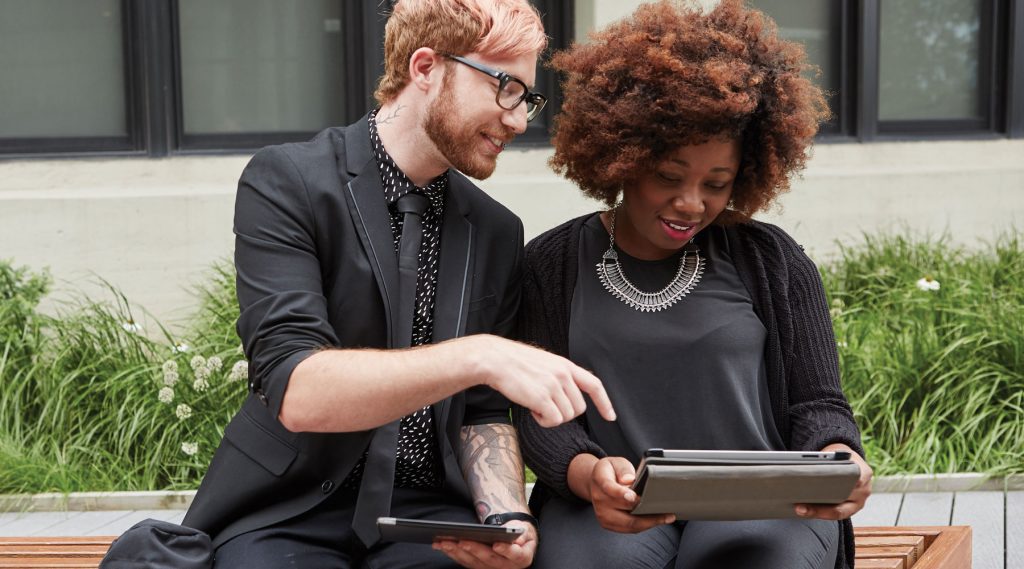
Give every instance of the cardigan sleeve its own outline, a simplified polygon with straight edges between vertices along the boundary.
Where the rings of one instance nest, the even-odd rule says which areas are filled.
[[[571,236],[578,235],[579,224],[570,222],[538,237],[527,246],[523,277],[522,299],[519,316],[519,338],[564,357],[568,356],[568,301],[571,296],[576,268],[576,251]],[[534,419],[528,409],[513,405],[513,423],[518,432],[524,461],[533,471],[541,483],[565,498],[577,498],[568,487],[567,474],[569,464],[578,454],[587,453],[603,458],[607,455],[587,434],[584,415],[555,428],[542,428]]]
[[[852,410],[842,390],[835,336],[822,281],[817,267],[792,238],[780,229],[773,228],[785,253],[788,282],[788,304],[777,309],[790,311],[787,319],[792,323],[792,341],[790,350],[785,355],[788,390],[788,410],[791,429],[790,448],[802,450],[818,450],[832,443],[844,443],[863,456],[864,452]]]

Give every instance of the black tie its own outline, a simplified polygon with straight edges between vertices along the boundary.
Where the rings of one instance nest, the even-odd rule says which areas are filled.
[[[359,491],[353,521],[353,530],[367,547],[374,545],[380,537],[376,524],[377,518],[389,514],[394,483],[397,441],[401,423],[400,419],[377,428],[371,440]],[[392,348],[407,347],[411,345],[413,320],[415,305],[419,253],[422,237],[422,215],[429,205],[429,200],[424,196],[410,192],[397,201],[397,210],[404,215],[398,255],[399,275],[399,309],[392,334]]]

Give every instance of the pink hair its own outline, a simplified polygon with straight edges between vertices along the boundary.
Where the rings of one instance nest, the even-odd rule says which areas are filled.
[[[385,70],[374,95],[381,105],[391,100],[408,84],[408,64],[412,53],[421,47],[429,47],[439,52],[456,54],[477,53],[487,56],[502,58],[542,52],[548,44],[539,13],[527,0],[400,0],[394,8],[385,29]]]

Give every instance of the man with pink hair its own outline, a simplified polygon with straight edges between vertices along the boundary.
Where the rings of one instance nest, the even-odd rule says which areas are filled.
[[[539,16],[527,0],[400,0],[386,26],[385,73],[375,94],[381,106],[350,126],[326,129],[310,142],[265,148],[255,155],[240,178],[235,213],[237,286],[241,314],[237,326],[249,363],[249,396],[230,424],[183,524],[212,536],[217,568],[310,567],[527,567],[532,561],[538,534],[525,502],[519,444],[509,421],[509,400],[529,408],[540,424],[553,427],[583,413],[585,391],[607,419],[615,416],[600,381],[568,360],[506,338],[513,331],[518,305],[523,236],[522,222],[462,175],[483,179],[493,173],[499,153],[543,108],[545,97],[532,91],[537,58],[547,44]],[[432,546],[381,542],[375,519],[386,516],[523,526],[526,532],[513,544],[439,541]]]

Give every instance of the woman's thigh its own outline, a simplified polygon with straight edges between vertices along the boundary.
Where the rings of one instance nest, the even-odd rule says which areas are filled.
[[[678,556],[675,569],[724,569],[756,567],[766,569],[832,569],[835,564],[838,550],[839,524],[832,521],[819,520],[785,519],[730,522],[692,521],[687,523],[679,543]]]
[[[663,525],[638,534],[621,534],[600,528],[590,504],[570,502],[559,497],[554,497],[545,504],[540,517],[539,547],[533,568],[540,569],[592,568],[597,567],[658,569],[671,568],[677,552],[681,531],[674,525]]]

